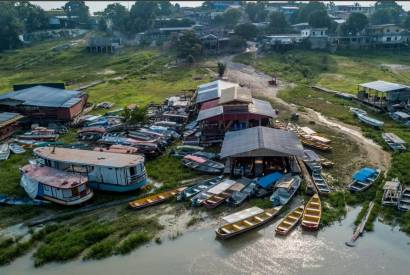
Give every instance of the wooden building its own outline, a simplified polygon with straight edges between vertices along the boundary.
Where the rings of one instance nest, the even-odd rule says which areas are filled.
[[[382,110],[391,110],[398,106],[405,107],[410,105],[410,87],[405,85],[394,83],[379,80],[371,82],[359,84],[358,87],[357,98],[361,101]]]
[[[9,137],[15,133],[16,131],[20,129],[19,121],[23,118],[23,116],[17,113],[3,112],[4,113],[0,113],[0,140],[3,140]]]
[[[210,144],[222,142],[224,136],[227,131],[235,131],[257,126],[268,126],[272,119],[276,117],[276,113],[269,102],[252,98],[250,91],[237,86],[222,90],[221,98],[203,103],[197,119],[200,128],[201,134],[200,142],[203,144]]]
[[[266,175],[273,172],[290,173],[300,173],[300,169],[295,158],[304,156],[303,147],[295,133],[287,131],[271,128],[259,126],[239,131],[227,132],[222,145],[220,157],[226,160],[225,168],[225,172],[230,174],[240,176],[255,177]]]
[[[17,112],[33,120],[40,121],[48,120],[49,121],[70,121],[81,113],[87,101],[87,96],[84,92],[68,90],[40,85],[38,85],[0,95],[0,111]]]

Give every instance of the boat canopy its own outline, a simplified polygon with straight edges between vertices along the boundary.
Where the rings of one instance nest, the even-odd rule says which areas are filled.
[[[375,174],[377,171],[375,169],[367,167],[365,167],[356,172],[352,177],[353,180],[360,181],[364,181],[368,178]]]
[[[275,172],[273,173],[268,175],[260,178],[257,182],[260,186],[266,189],[270,188],[272,185],[272,184],[276,182],[283,177],[283,174],[279,172]]]
[[[249,216],[253,216],[262,213],[264,210],[258,207],[253,207],[246,209],[229,215],[224,217],[222,219],[228,223],[232,223],[251,217]]]

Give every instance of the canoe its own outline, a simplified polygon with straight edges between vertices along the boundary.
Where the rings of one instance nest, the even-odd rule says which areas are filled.
[[[380,169],[376,169],[367,167],[361,169],[353,175],[352,180],[352,181],[348,186],[347,188],[352,192],[359,192],[363,191],[367,189],[377,180],[381,173]]]
[[[192,155],[186,155],[182,160],[182,164],[187,167],[200,172],[211,174],[222,174],[225,166],[222,164],[218,162],[210,160],[205,158]]]
[[[207,180],[201,181],[200,182],[189,187],[184,190],[177,195],[177,200],[179,201],[191,198],[192,197],[203,191],[207,190],[211,188],[220,182],[223,178],[222,176],[218,176]]]
[[[313,171],[312,173],[312,177],[314,184],[315,184],[318,191],[321,195],[329,194],[331,191],[326,181],[323,177],[321,173],[321,171]]]
[[[366,115],[362,114],[358,114],[357,116],[360,121],[362,121],[362,122],[375,127],[378,128],[382,127],[384,124],[384,122],[370,117]]]
[[[287,174],[280,180],[278,182],[275,187],[275,189],[273,193],[270,198],[270,202],[271,201],[273,206],[282,206],[287,204],[293,197],[297,191],[301,184],[302,179],[298,176],[291,176]]]
[[[306,205],[305,209],[304,210],[302,218],[302,222],[301,224],[304,229],[309,230],[317,230],[319,227],[322,211],[321,206],[321,202],[318,194],[314,194]]]
[[[275,230],[276,233],[281,235],[285,235],[289,233],[291,229],[295,227],[298,222],[299,222],[303,215],[304,207],[305,206],[301,205],[290,212],[277,226]]]
[[[180,188],[176,189],[164,192],[146,197],[144,198],[129,202],[129,206],[134,209],[140,209],[157,204],[161,203],[177,195],[185,189],[186,188]]]
[[[313,148],[316,149],[324,151],[329,151],[333,148],[332,147],[324,143],[320,142],[310,139],[307,138],[300,135],[299,134],[300,141],[301,139],[302,144]]]
[[[21,146],[15,143],[11,143],[9,146],[9,149],[15,154],[22,154],[26,152],[26,150]]]
[[[358,108],[350,107],[350,112],[352,112],[355,116],[362,115],[367,115],[367,112],[364,110]]]
[[[245,186],[245,185],[239,182],[237,182],[234,184],[229,188],[225,191],[219,194],[213,196],[203,202],[202,204],[206,207],[210,209],[215,208],[220,205],[224,202],[229,198],[230,198],[235,191],[240,192]]]
[[[233,185],[235,184],[235,180],[226,179],[212,187],[211,188],[201,192],[191,198],[191,202],[192,206],[199,206],[203,204],[203,202],[212,197],[216,195],[220,195],[221,194],[227,190]]]
[[[281,207],[277,207],[268,209],[259,214],[254,215],[242,220],[235,222],[226,224],[216,229],[216,236],[221,239],[225,239],[230,238],[258,227],[268,222],[273,220],[280,211]]]
[[[6,143],[2,143],[4,144],[0,144],[0,160],[7,160],[9,158],[10,152],[9,145]]]

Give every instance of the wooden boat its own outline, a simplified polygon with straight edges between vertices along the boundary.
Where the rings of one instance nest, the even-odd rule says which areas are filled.
[[[353,192],[360,192],[365,190],[371,186],[378,178],[380,176],[380,172],[382,172],[378,169],[370,168],[369,167],[365,167],[356,172],[352,177],[352,182],[348,185],[348,189]]]
[[[289,233],[291,229],[295,227],[298,222],[299,222],[303,215],[304,210],[304,206],[302,205],[301,205],[290,212],[277,226],[275,230],[276,233],[281,235],[285,235]]]
[[[383,139],[391,149],[395,152],[399,152],[407,150],[405,145],[407,143],[402,139],[393,133],[383,133],[382,136]]]
[[[199,152],[204,150],[204,148],[199,146],[187,145],[181,145],[183,146],[178,146],[170,151],[170,155],[174,157],[181,158],[182,158],[187,155],[192,154],[196,152]]]
[[[313,171],[312,173],[312,177],[313,181],[316,186],[319,193],[320,194],[324,195],[330,193],[331,191],[326,181],[323,177],[321,173],[321,171]]]
[[[302,220],[301,224],[304,229],[311,230],[317,230],[319,227],[322,211],[321,202],[318,194],[314,194],[311,198],[306,205],[303,213]]]
[[[229,197],[227,201],[228,203],[233,205],[234,206],[239,206],[253,195],[254,195],[255,191],[256,191],[257,183],[253,181],[246,178],[239,179],[246,184],[246,187],[244,188],[240,191],[236,191]]]
[[[324,143],[320,142],[307,138],[303,136],[299,136],[300,140],[301,140],[302,144],[313,148],[316,149],[324,151],[329,151],[333,148],[332,147]]]
[[[359,114],[358,116],[357,114],[358,119],[364,123],[375,127],[377,128],[381,128],[384,124],[384,122],[379,120],[375,119],[363,114]]]
[[[366,217],[363,217],[360,223],[356,228],[350,241],[349,242],[345,242],[346,245],[350,247],[354,247],[355,245],[354,243],[359,237],[363,232],[365,228],[365,226],[369,218],[371,213],[374,206],[374,202],[372,200],[369,204],[367,212],[365,216]]]
[[[129,202],[129,206],[134,209],[140,209],[157,204],[161,203],[165,201],[174,197],[186,188],[179,188],[172,190],[168,191],[157,194],[151,195],[147,197],[139,199]]]
[[[16,136],[20,140],[26,140],[45,141],[55,141],[57,140],[59,136],[56,132],[55,130],[42,127],[38,127],[30,131],[25,133],[21,135]]]
[[[204,201],[205,201],[213,196],[222,194],[224,192],[230,188],[231,186],[235,184],[235,180],[225,179],[209,189],[206,190],[199,193],[193,197],[191,199],[192,206],[198,206],[202,205]]]
[[[273,208],[267,209],[261,213],[251,216],[245,219],[240,220],[235,222],[226,224],[216,229],[216,236],[221,239],[225,239],[230,238],[258,227],[268,222],[273,220],[280,211],[281,207],[277,207]]]
[[[410,211],[410,188],[408,187],[402,191],[400,199],[398,203],[398,209],[404,211]]]
[[[285,205],[290,201],[297,191],[301,184],[302,179],[298,176],[291,176],[288,174],[279,180],[275,187],[275,189],[271,197],[270,198],[270,202],[271,200],[273,206],[281,206]]]
[[[400,182],[398,179],[399,178],[395,178],[390,181],[386,181],[385,185],[383,187],[383,191],[382,203],[383,205],[398,206],[398,203],[400,199],[401,195],[402,188]]]
[[[177,195],[177,200],[179,201],[188,199],[194,196],[203,191],[210,189],[221,181],[223,177],[222,176],[218,176],[204,181],[200,181],[200,182],[194,185],[187,188],[181,192]]]
[[[200,172],[212,174],[220,174],[222,173],[224,169],[224,165],[218,162],[212,161],[208,159],[205,158],[192,155],[186,155],[182,160],[182,164],[187,167]]]
[[[237,182],[234,184],[225,191],[219,194],[213,196],[206,200],[202,203],[205,207],[210,209],[215,208],[220,205],[228,199],[235,191],[240,192],[245,186],[245,185],[239,182]]]
[[[6,143],[2,143],[4,144],[0,144],[0,160],[7,160],[9,158],[10,152],[9,145]]]
[[[21,146],[16,143],[11,143],[9,146],[11,152],[13,152],[15,154],[22,154],[26,152],[26,150]]]

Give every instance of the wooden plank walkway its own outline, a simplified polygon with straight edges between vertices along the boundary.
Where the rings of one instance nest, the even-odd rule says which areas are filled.
[[[369,203],[369,207],[365,217],[364,217],[360,223],[356,228],[352,237],[351,241],[345,243],[346,245],[351,247],[355,246],[354,243],[362,234],[364,230],[366,224],[370,216],[372,210],[374,206],[374,202],[373,201]]]

